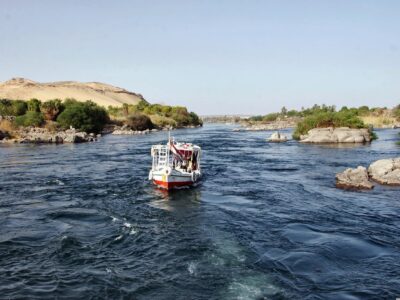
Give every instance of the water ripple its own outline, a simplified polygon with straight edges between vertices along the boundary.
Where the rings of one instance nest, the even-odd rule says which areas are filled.
[[[223,299],[394,299],[400,295],[400,216],[399,187],[379,187],[367,192],[348,192],[334,188],[334,174],[344,168],[366,165],[377,159],[398,155],[398,146],[394,144],[397,132],[392,130],[379,130],[379,139],[370,145],[351,147],[329,147],[299,144],[293,140],[283,144],[267,144],[265,132],[232,132],[229,126],[215,125],[202,128],[174,131],[175,137],[203,145],[204,180],[197,188],[166,193],[153,187],[146,179],[151,162],[149,153],[150,145],[166,141],[166,134],[162,132],[144,136],[106,136],[96,143],[71,145],[0,145],[0,298],[12,299],[19,298],[43,299],[47,298]]]

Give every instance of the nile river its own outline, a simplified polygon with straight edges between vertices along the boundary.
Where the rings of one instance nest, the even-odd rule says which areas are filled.
[[[156,189],[147,179],[151,163],[150,146],[167,140],[167,134],[162,132],[141,136],[105,136],[95,143],[68,145],[0,145],[0,299],[63,299],[276,299],[394,299],[400,296],[400,188],[377,186],[373,191],[351,192],[334,188],[336,173],[348,167],[367,166],[376,159],[399,156],[400,147],[395,144],[398,130],[377,130],[379,139],[368,145],[342,148],[300,144],[294,141],[281,144],[266,143],[265,138],[271,133],[261,132],[232,132],[232,127],[224,125],[208,125],[200,129],[179,130],[172,133],[177,139],[198,144],[203,148],[202,166],[204,175],[202,184],[195,188],[167,193]]]

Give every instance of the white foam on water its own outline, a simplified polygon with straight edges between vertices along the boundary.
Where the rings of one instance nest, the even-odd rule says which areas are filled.
[[[193,262],[190,262],[188,266],[188,271],[191,275],[195,275],[197,268],[197,263]]]
[[[119,220],[118,218],[111,216],[112,220],[112,222],[115,222]]]
[[[234,237],[222,232],[214,232],[214,236],[215,238],[214,243],[217,248],[215,255],[216,261],[220,261],[221,259],[225,262],[230,263],[235,263],[240,264],[246,260],[246,256],[243,249],[237,242]]]
[[[117,236],[114,240],[116,241],[122,239],[122,237],[124,236],[121,235]]]
[[[254,272],[252,274],[234,278],[228,288],[228,290],[223,293],[225,299],[239,299],[244,300],[259,299],[263,299],[266,297],[274,295],[279,292],[279,289],[272,284],[270,278],[266,275],[262,273]]]
[[[280,291],[279,287],[274,286],[271,280],[270,276],[256,270],[249,269],[246,265],[246,250],[240,245],[232,234],[218,230],[214,230],[211,235],[216,249],[212,253],[208,253],[206,260],[212,264],[224,268],[224,266],[236,266],[240,271],[234,275],[227,289],[221,290],[221,299],[240,299],[244,300],[253,299],[262,299],[269,296],[274,295]]]
[[[56,179],[55,182],[56,183],[59,185],[63,186],[64,184],[65,186],[64,182],[60,181],[62,180]]]
[[[160,200],[154,200],[150,202],[149,203],[148,205],[154,208],[163,210],[168,211],[173,211],[174,209],[169,202],[164,199]]]
[[[129,234],[132,235],[136,234],[137,233],[137,229],[136,231],[134,228],[132,228]]]
[[[122,225],[127,228],[131,228],[132,226],[133,225],[127,222],[126,222]]]
[[[106,272],[109,273],[113,272],[112,271],[111,269],[107,268],[106,267]]]

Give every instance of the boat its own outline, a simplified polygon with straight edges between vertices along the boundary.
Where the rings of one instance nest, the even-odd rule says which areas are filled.
[[[201,177],[201,167],[200,163],[201,149],[199,146],[188,143],[177,142],[169,137],[167,144],[163,145],[164,144],[153,145],[151,149],[152,163],[152,167],[149,173],[149,179],[160,188],[170,190],[170,189],[188,187],[197,184]]]

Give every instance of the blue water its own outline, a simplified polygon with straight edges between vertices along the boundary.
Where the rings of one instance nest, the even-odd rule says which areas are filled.
[[[158,190],[147,181],[151,161],[150,148],[152,144],[166,141],[166,134],[162,132],[143,136],[104,136],[99,142],[73,145],[0,145],[0,299],[63,299],[79,298],[90,299],[386,299],[400,298],[400,188],[377,186],[373,191],[353,192],[335,189],[334,174],[348,167],[367,166],[373,161],[382,158],[399,156],[400,147],[396,145],[398,130],[378,130],[379,139],[370,145],[343,148],[300,144],[294,141],[282,144],[272,144],[265,141],[267,132],[232,132],[232,127],[221,125],[208,125],[200,129],[177,130],[173,134],[176,138],[202,145],[204,181],[196,188],[168,193]]]

